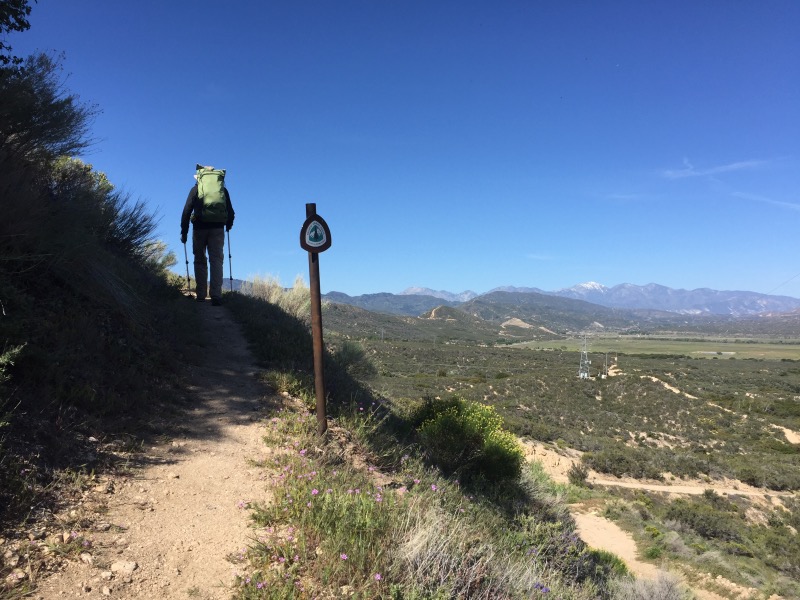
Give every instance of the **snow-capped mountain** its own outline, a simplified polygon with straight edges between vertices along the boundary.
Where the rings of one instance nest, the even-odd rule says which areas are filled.
[[[642,286],[626,283],[617,285],[610,288],[595,282],[589,282],[553,292],[554,295],[582,300],[613,308],[642,309],[653,309],[688,314],[712,314],[737,316],[757,314],[768,312],[789,312],[800,308],[800,299],[783,296],[777,296],[745,291],[721,291],[703,288],[693,290],[675,289],[653,283]]]

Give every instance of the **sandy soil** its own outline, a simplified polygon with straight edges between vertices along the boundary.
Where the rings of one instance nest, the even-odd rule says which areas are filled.
[[[665,388],[670,391],[677,394],[681,394],[687,398],[692,399],[697,399],[697,397],[682,391],[678,388],[673,386],[662,380],[654,376],[646,376],[642,375],[644,376],[639,376],[643,379],[649,379],[655,383],[661,384]]]
[[[94,542],[83,558],[70,563],[65,570],[41,580],[32,596],[41,599],[79,597],[145,598],[166,600],[191,598],[212,599],[229,598],[235,567],[226,557],[241,552],[253,531],[248,526],[247,501],[265,498],[267,492],[259,469],[250,465],[247,459],[258,459],[268,450],[261,440],[260,414],[268,404],[278,402],[255,377],[256,369],[242,334],[224,307],[213,307],[208,303],[197,307],[207,332],[206,358],[192,370],[192,385],[187,391],[193,405],[172,424],[182,435],[145,450],[142,467],[131,477],[101,482],[94,493],[102,495],[108,509],[98,530],[83,534]]]

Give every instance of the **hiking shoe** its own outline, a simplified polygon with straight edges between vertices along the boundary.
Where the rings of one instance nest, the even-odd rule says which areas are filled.
[[[196,299],[196,301],[200,303],[204,303],[205,302],[205,298],[202,298],[198,296]]]
[[[212,306],[221,306],[222,302],[221,299],[217,298],[212,298],[211,302]]]

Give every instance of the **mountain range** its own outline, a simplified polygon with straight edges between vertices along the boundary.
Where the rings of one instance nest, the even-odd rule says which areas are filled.
[[[515,299],[513,303],[537,303],[544,306],[547,297],[582,301],[595,306],[598,314],[609,314],[599,308],[629,311],[651,311],[673,316],[698,317],[750,317],[761,315],[794,313],[800,311],[800,299],[745,291],[721,291],[705,288],[692,290],[676,289],[653,283],[642,286],[624,283],[609,288],[594,281],[555,291],[547,291],[532,287],[498,287],[484,294],[467,291],[456,293],[419,287],[409,288],[399,294],[381,293],[352,296],[339,292],[324,294],[328,301],[360,307],[367,310],[406,316],[418,316],[439,306],[470,308],[476,304],[480,305],[496,303],[503,294],[509,294]],[[570,303],[561,303],[558,310],[570,310]],[[591,306],[581,308],[582,312],[591,312]]]

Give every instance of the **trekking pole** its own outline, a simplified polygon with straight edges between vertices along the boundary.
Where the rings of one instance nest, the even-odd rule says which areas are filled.
[[[228,247],[229,253],[228,252],[229,264],[229,273],[230,289],[231,293],[233,291],[232,276],[232,260],[231,253],[230,234],[230,230],[227,230],[228,243]]]
[[[183,243],[184,247],[185,259],[186,269],[187,287],[187,291],[190,291],[191,287],[190,285],[189,268],[188,254],[187,253],[186,244],[185,242]]]

